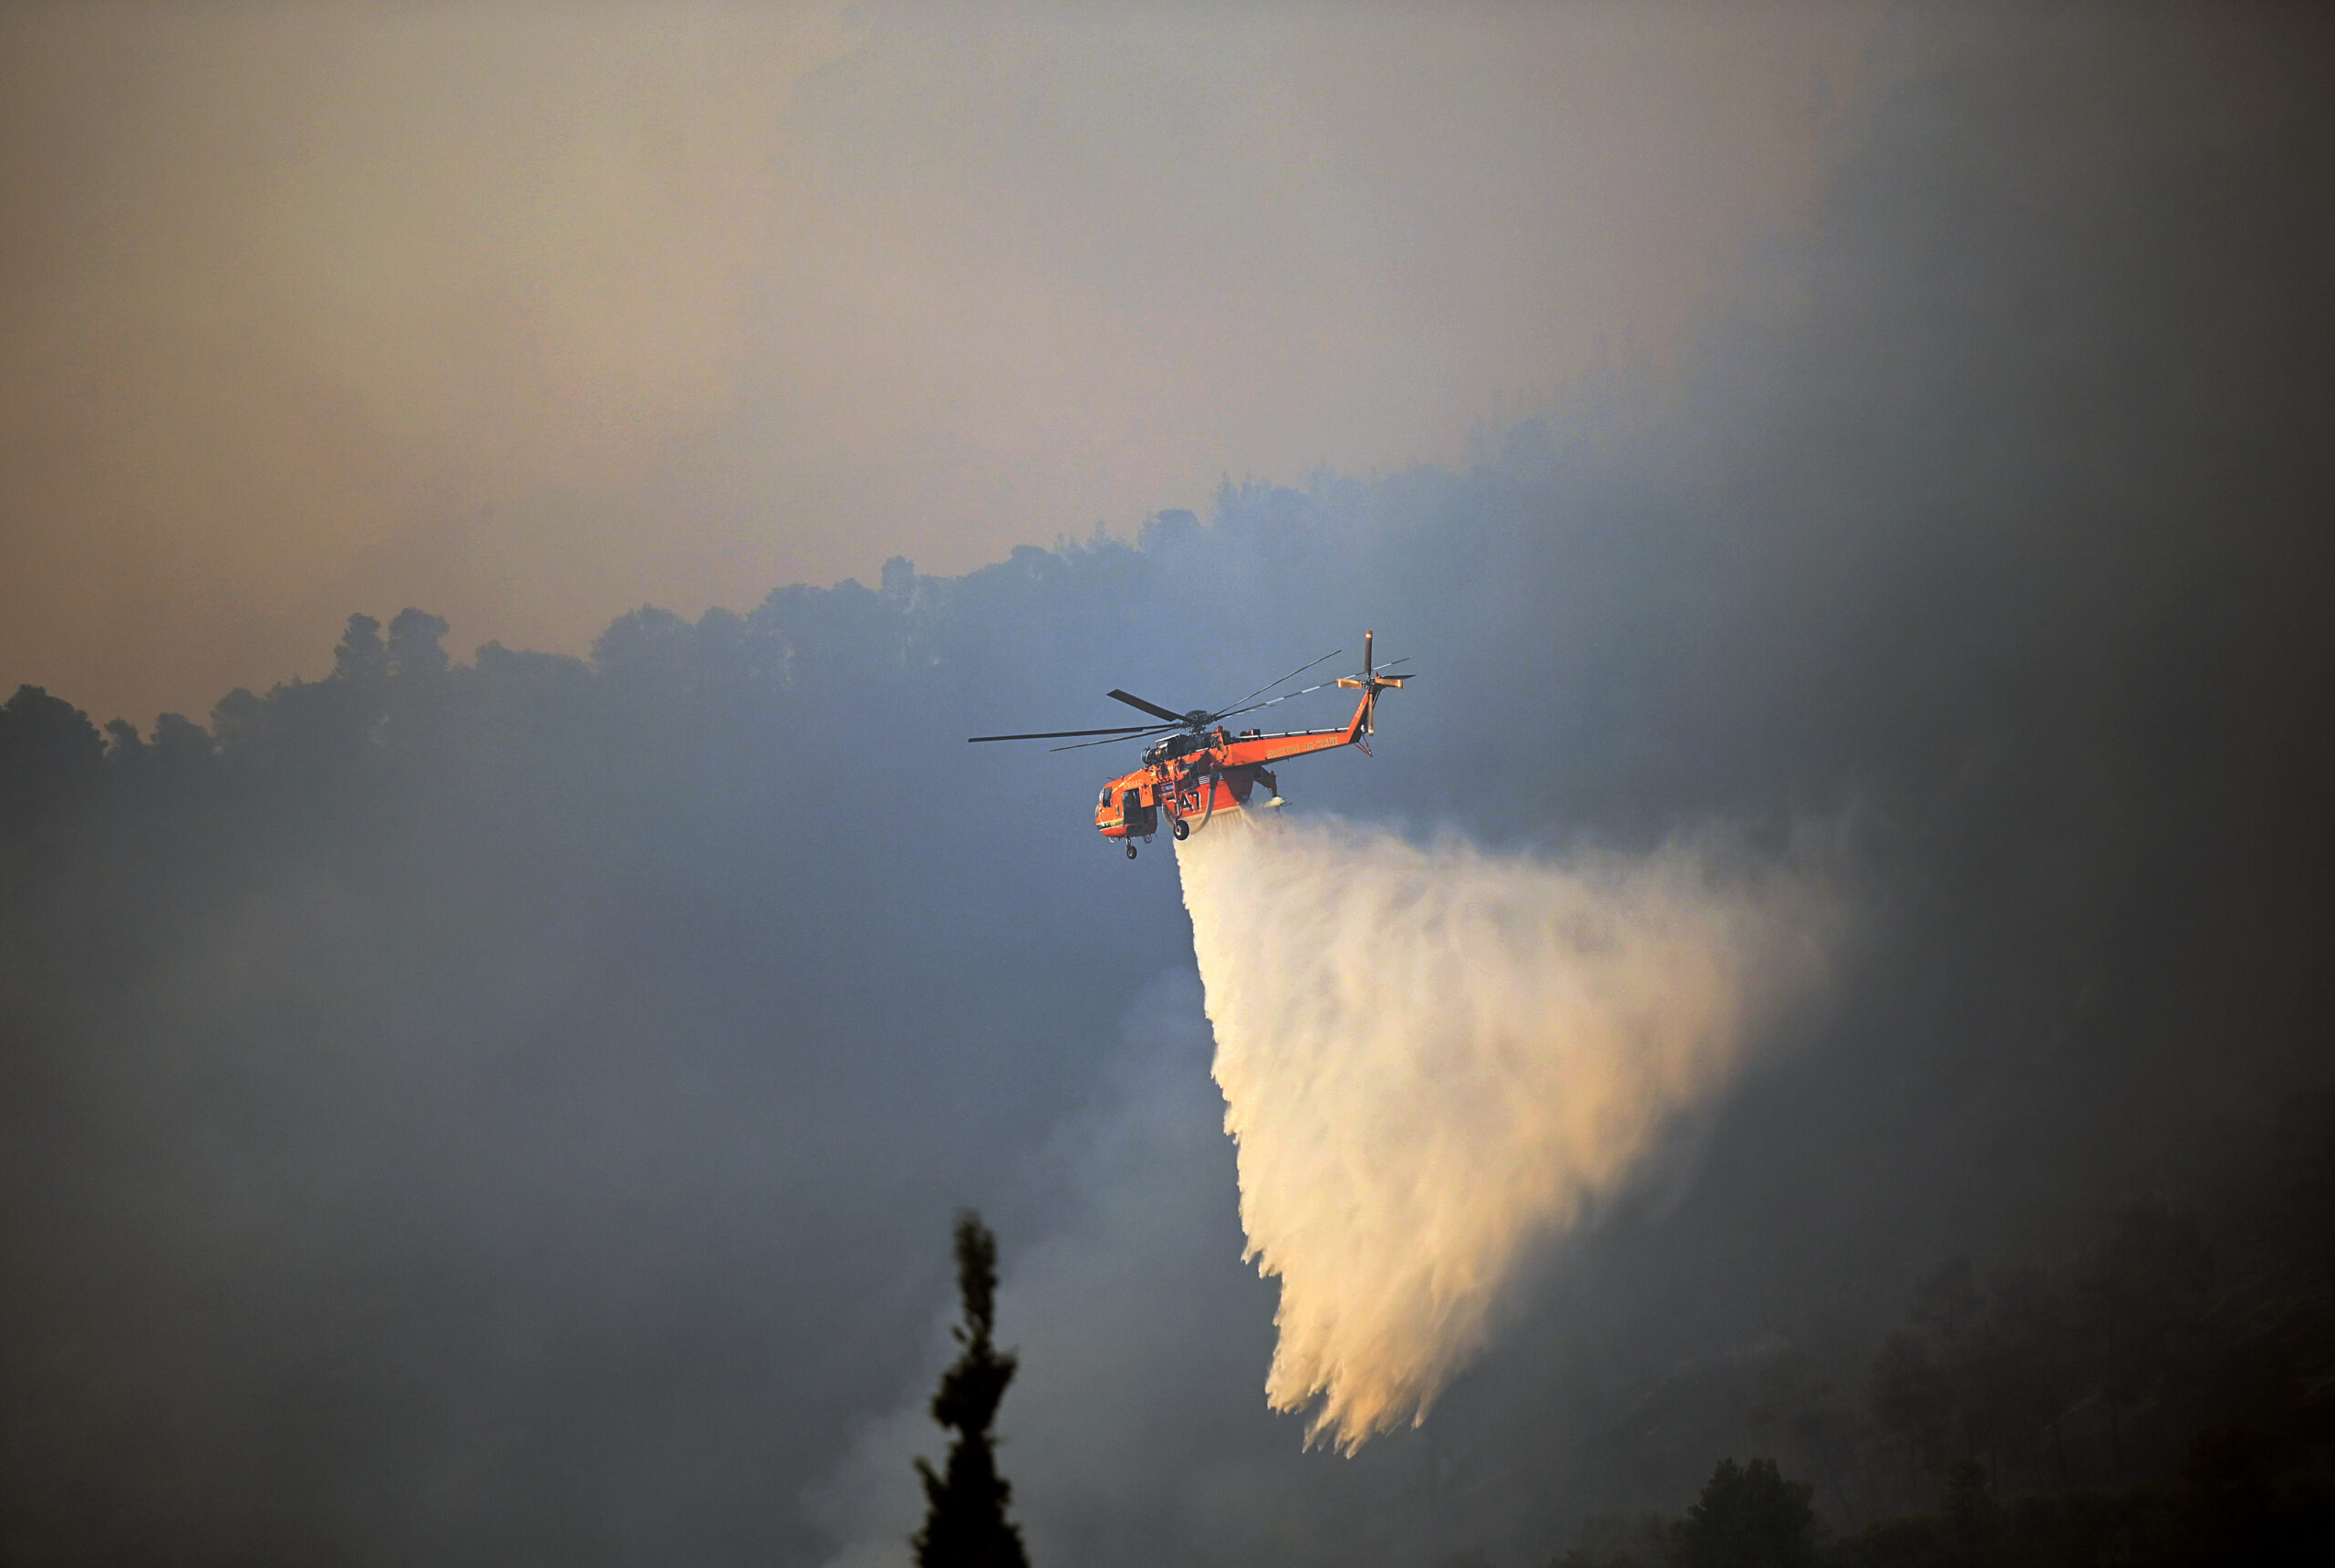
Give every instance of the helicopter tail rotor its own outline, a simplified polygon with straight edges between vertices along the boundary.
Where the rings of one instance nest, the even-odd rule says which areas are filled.
[[[1339,678],[1336,683],[1339,687],[1360,690],[1365,692],[1362,729],[1365,734],[1375,735],[1375,701],[1380,691],[1388,689],[1400,689],[1407,680],[1416,678],[1417,670],[1399,676],[1377,676],[1373,649],[1374,633],[1366,629],[1365,636],[1365,670],[1358,676]],[[1396,660],[1399,664],[1407,660]]]

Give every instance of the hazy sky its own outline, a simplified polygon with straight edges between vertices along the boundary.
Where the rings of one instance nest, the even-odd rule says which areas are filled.
[[[996,5],[14,6],[0,26],[0,683],[36,680],[103,716],[207,709],[225,689],[306,670],[348,612],[418,603],[451,617],[458,652],[485,639],[572,649],[632,604],[748,606],[778,583],[869,576],[895,551],[931,571],[962,571],[1012,547],[1206,503],[1221,474],[1297,482],[1321,464],[1359,473],[1466,458],[1470,436],[1551,401],[1598,360],[1669,362],[1717,279],[1804,205],[1874,30],[1870,4],[1616,8]]]

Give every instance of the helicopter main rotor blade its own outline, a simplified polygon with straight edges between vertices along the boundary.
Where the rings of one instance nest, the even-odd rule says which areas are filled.
[[[1272,706],[1315,691],[1328,689],[1338,684],[1336,680],[1328,680],[1241,708],[1236,708],[1212,717],[1212,722]],[[1383,671],[1393,670],[1395,664],[1406,663],[1410,660],[1406,658],[1389,664],[1382,663],[1377,668]]]
[[[1069,751],[1115,743],[1119,739],[1165,734],[1175,729],[1181,729],[1182,725],[1171,726],[1161,725],[1147,730],[1129,732],[1129,736],[1106,738],[1103,740],[1079,742],[1068,746],[1049,748],[1050,753]]]
[[[1120,690],[1116,689],[1105,694],[1111,698],[1167,721],[1179,728],[1188,722],[1186,715],[1161,707]]]
[[[1322,683],[1283,694],[1279,697],[1231,710],[1215,717],[1223,719],[1267,708],[1334,685],[1334,681]]]
[[[1241,705],[1291,679],[1302,674],[1342,652],[1343,649],[1333,651],[1243,696],[1213,715],[1212,718],[1219,718],[1235,711],[1243,711]]]
[[[1111,729],[1095,729],[1067,732],[1035,732],[969,737],[969,744],[989,742],[1061,738],[1078,736],[1119,736],[1150,732],[1161,726],[1139,726]]]
[[[1334,686],[1337,682],[1334,680],[1304,688],[1242,708],[1237,709],[1218,717],[1229,717],[1276,705],[1282,702]]]

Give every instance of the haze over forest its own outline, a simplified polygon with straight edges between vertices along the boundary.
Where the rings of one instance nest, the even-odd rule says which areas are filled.
[[[998,1334],[1022,1357],[999,1425],[1035,1563],[1543,1563],[1593,1515],[1683,1508],[1724,1456],[1774,1455],[1835,1531],[1940,1505],[1950,1460],[1980,1453],[1998,1490],[2124,1487],[2175,1474],[2193,1427],[2236,1420],[2324,1456],[2323,1337],[2238,1392],[2190,1366],[2000,1380],[2052,1395],[1937,1438],[1882,1374],[2016,1321],[2020,1302],[2122,1301],[2099,1281],[2143,1277],[2323,1325],[2330,1026],[2335,1026],[2335,26],[2300,8],[2041,7],[1893,12],[1885,83],[1836,111],[1803,212],[1734,259],[1666,350],[1567,380],[1545,415],[1486,431],[1471,459],[1387,458],[1221,483],[1211,501],[946,572],[892,558],[869,585],[778,586],[749,608],[618,616],[577,656],[488,643],[451,606],[364,599],[277,684],[146,724],[76,691],[71,669],[13,663],[0,730],[0,1555],[34,1561],[890,1563],[904,1550],[951,1298],[950,1215],[976,1204],[1002,1243]],[[1122,753],[967,747],[967,734],[1117,722],[1113,686],[1178,707],[1224,701],[1369,628],[1427,675],[1384,703],[1375,746],[1288,765],[1289,809],[1513,856],[1636,855],[1702,829],[1769,853],[1819,835],[1852,919],[1821,994],[1504,1299],[1496,1331],[1427,1417],[1343,1457],[1264,1406],[1276,1291],[1249,1267],[1177,867],[1165,841],[1131,866],[1088,825],[1095,787]]]

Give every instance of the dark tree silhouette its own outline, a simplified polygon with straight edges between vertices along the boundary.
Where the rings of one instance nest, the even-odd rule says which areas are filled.
[[[1994,1501],[1992,1484],[1987,1467],[1976,1459],[1965,1458],[1948,1467],[1941,1510],[1949,1535],[1960,1557],[1966,1560],[1980,1557],[1995,1543],[2001,1528],[2001,1511]]]
[[[0,828],[26,826],[87,790],[99,774],[105,743],[84,712],[39,687],[26,684],[0,706]]]
[[[377,681],[387,673],[389,652],[380,637],[380,622],[372,616],[358,613],[350,615],[342,639],[336,649],[335,675],[353,682]]]
[[[1998,1479],[2000,1449],[2004,1444],[2049,1451],[2053,1476],[2060,1487],[2072,1485],[2060,1426],[2062,1417],[2079,1397],[2081,1366],[2065,1295],[2040,1267],[2023,1265],[1997,1271],[1989,1279],[1985,1317],[1968,1337],[1958,1358],[1965,1428],[1972,1451],[1965,1457],[1986,1459],[1989,1486]]]
[[[1904,1446],[1907,1506],[1918,1506],[1919,1476],[1925,1462],[1940,1463],[1954,1406],[1953,1390],[1930,1351],[1928,1341],[1919,1334],[1899,1329],[1889,1335],[1869,1371],[1867,1397],[1879,1433]]]
[[[1684,1568],[1798,1568],[1816,1563],[1816,1536],[1811,1488],[1804,1483],[1785,1481],[1772,1459],[1755,1459],[1744,1467],[1730,1459],[1718,1462],[1697,1501],[1676,1527],[1675,1559]]]
[[[1016,1357],[993,1347],[996,1241],[977,1213],[967,1210],[957,1217],[954,1245],[965,1323],[951,1330],[963,1351],[944,1375],[930,1407],[935,1421],[956,1433],[943,1475],[920,1457],[916,1463],[928,1500],[927,1521],[912,1539],[919,1568],[1026,1568],[1027,1561],[1017,1527],[1004,1517],[1012,1488],[998,1473],[990,1429],[1001,1397],[1016,1369]]]
[[[446,619],[410,607],[394,618],[389,626],[385,656],[391,672],[403,676],[423,676],[445,673],[450,662],[441,643],[450,628]]]
[[[2112,1230],[2077,1263],[2074,1283],[2078,1329],[2091,1353],[2094,1376],[2109,1421],[2113,1475],[2121,1481],[2128,1473],[2125,1435],[2126,1414],[2161,1401],[2178,1378],[2210,1303],[2214,1272],[2213,1253],[2194,1217],[2175,1213],[2159,1199],[2145,1198],[2125,1205],[2115,1216]]]

